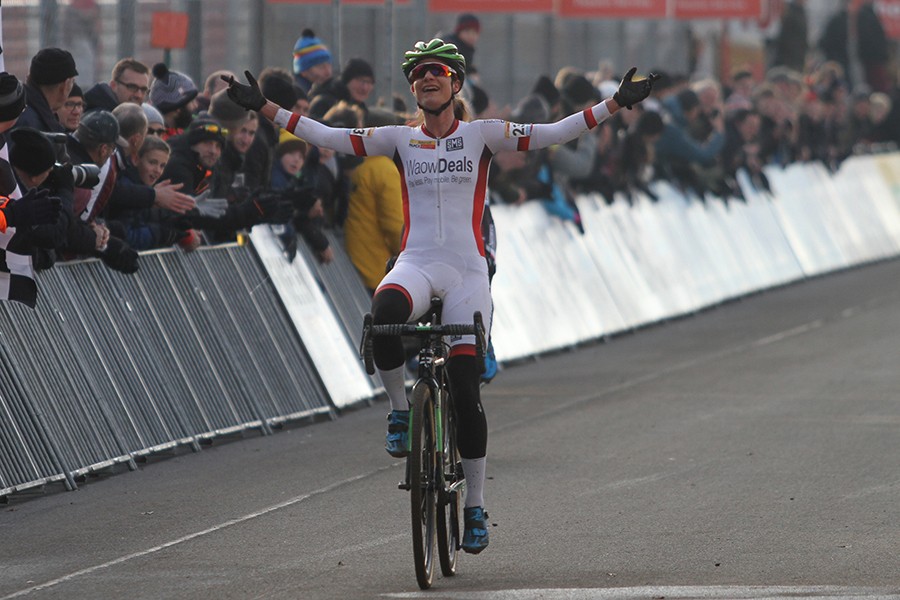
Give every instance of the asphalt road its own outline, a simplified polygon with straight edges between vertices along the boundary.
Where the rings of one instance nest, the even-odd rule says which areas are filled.
[[[407,494],[395,488],[404,471],[382,450],[386,403],[350,412],[335,421],[292,428],[267,437],[253,436],[145,464],[139,471],[98,478],[71,492],[48,493],[0,507],[0,599],[289,598],[318,599],[409,598],[486,599],[900,597],[900,397],[900,261],[892,261],[785,287],[596,344],[506,368],[483,393],[490,426],[487,499],[492,544],[481,556],[462,556],[456,578],[436,578],[434,590],[419,592],[412,569]]]

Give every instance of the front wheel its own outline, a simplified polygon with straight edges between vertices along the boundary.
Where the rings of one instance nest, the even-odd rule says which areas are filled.
[[[437,505],[437,539],[439,560],[442,574],[446,577],[455,575],[459,550],[461,546],[460,515],[460,503],[464,490],[464,478],[456,442],[455,420],[451,414],[450,397],[446,392],[441,407],[443,430],[443,451],[440,460],[442,464],[443,473]]]
[[[412,536],[416,577],[420,589],[427,589],[431,586],[434,570],[434,558],[437,492],[436,488],[437,462],[435,450],[435,417],[431,389],[426,385],[417,385],[413,391],[412,406],[412,424],[409,463]]]

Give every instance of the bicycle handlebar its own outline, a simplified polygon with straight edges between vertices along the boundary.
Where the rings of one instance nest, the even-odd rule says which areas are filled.
[[[438,325],[406,324],[390,324],[374,325],[372,314],[366,314],[364,320],[360,354],[364,361],[367,373],[372,376],[375,372],[372,337],[377,336],[410,336],[424,338],[435,336],[466,335],[476,335],[476,357],[483,371],[484,367],[485,333],[481,313],[475,311],[473,324],[442,324]]]

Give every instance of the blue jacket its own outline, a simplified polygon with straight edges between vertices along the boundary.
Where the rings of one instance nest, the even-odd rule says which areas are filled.
[[[661,135],[656,144],[657,159],[663,162],[675,160],[682,162],[695,163],[705,166],[713,166],[724,145],[725,139],[724,134],[716,131],[707,142],[701,143],[691,137],[687,130],[687,121],[676,96],[671,96],[663,102],[669,114],[669,118]]]

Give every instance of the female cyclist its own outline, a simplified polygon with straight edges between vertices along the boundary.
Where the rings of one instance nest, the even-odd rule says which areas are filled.
[[[375,291],[372,309],[375,324],[405,323],[426,313],[434,296],[443,298],[442,322],[449,324],[471,324],[475,310],[484,316],[486,332],[490,331],[491,299],[481,226],[491,157],[499,151],[536,149],[566,142],[590,130],[623,106],[629,108],[649,96],[655,76],[634,80],[635,67],[628,72],[613,97],[552,124],[515,124],[500,120],[467,121],[468,111],[458,95],[465,78],[466,61],[455,46],[434,38],[428,42],[418,42],[406,53],[402,68],[420,110],[418,125],[352,129],[334,128],[290,112],[265,99],[251,73],[245,72],[249,86],[228,78],[228,96],[247,109],[254,110],[308,142],[358,156],[385,155],[392,157],[401,175],[405,226],[399,258]],[[474,335],[452,338],[447,370],[458,418],[458,444],[467,487],[464,513],[465,529],[461,548],[468,553],[480,553],[489,543],[483,497],[488,429],[479,394],[480,365],[476,361]],[[401,457],[407,454],[408,405],[404,377],[404,353],[400,338],[379,337],[374,340],[374,359],[391,402],[386,447],[391,456]]]

